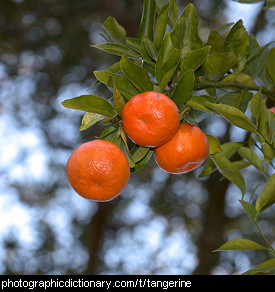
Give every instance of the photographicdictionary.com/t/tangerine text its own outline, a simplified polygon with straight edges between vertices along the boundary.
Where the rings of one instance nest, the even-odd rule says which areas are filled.
[[[179,279],[175,280],[154,280],[147,278],[138,278],[134,280],[96,280],[74,279],[58,279],[40,280],[27,280],[23,278],[17,278],[13,280],[9,278],[1,281],[1,290],[6,291],[4,290],[11,289],[22,288],[30,290],[37,289],[45,289],[45,290],[53,288],[102,288],[106,289],[115,288],[158,288],[162,289],[175,288],[187,288],[191,287],[191,280],[183,280]]]

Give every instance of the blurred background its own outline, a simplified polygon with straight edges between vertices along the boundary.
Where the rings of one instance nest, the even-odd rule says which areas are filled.
[[[261,251],[212,253],[212,251],[226,241],[236,237],[252,239],[262,243],[248,219],[244,214],[240,203],[241,195],[236,187],[225,180],[220,181],[220,175],[216,172],[204,179],[197,178],[202,168],[185,175],[170,175],[157,168],[153,158],[145,168],[131,176],[130,182],[122,195],[107,203],[98,203],[86,200],[77,195],[69,186],[66,175],[66,162],[73,150],[82,143],[94,139],[102,130],[99,125],[83,132],[79,131],[83,112],[63,108],[60,101],[83,94],[95,94],[108,98],[112,95],[103,85],[89,90],[95,79],[92,71],[104,69],[111,65],[117,57],[89,47],[104,41],[99,35],[102,30],[101,25],[108,16],[113,16],[127,30],[127,36],[136,37],[142,10],[142,1],[128,0],[0,0],[0,274],[202,274],[231,274],[240,273],[267,259],[268,255]],[[216,29],[225,23],[234,22],[242,18],[249,33],[255,34],[259,44],[263,45],[275,39],[275,10],[263,10],[263,3],[243,4],[231,1],[204,0],[194,1],[200,21],[200,35],[203,41],[207,40],[209,29]],[[222,141],[243,141],[245,133],[219,119],[208,119],[199,125],[206,133],[215,135]],[[273,236],[275,214],[267,210],[261,214],[259,225],[269,239]],[[251,167],[244,173],[250,195],[249,180],[261,180]],[[180,13],[189,1],[177,1],[180,7]]]

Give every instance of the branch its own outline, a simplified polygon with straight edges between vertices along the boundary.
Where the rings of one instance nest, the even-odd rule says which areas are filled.
[[[263,87],[241,83],[222,83],[210,81],[202,81],[204,82],[199,81],[195,83],[195,88],[196,90],[200,90],[208,88],[223,88],[227,87],[239,89],[245,89],[253,91],[259,91],[261,88],[261,92],[263,93],[270,98],[275,101],[275,89],[271,90],[269,90]]]

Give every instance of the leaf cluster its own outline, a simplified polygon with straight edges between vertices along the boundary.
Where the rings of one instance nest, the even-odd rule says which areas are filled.
[[[137,171],[147,164],[153,153],[152,149],[135,145],[130,150],[121,120],[122,109],[127,101],[139,93],[152,90],[164,93],[177,104],[183,120],[192,123],[197,123],[211,115],[225,120],[231,124],[247,131],[247,140],[221,144],[215,135],[207,135],[210,146],[209,156],[199,176],[204,177],[218,170],[222,177],[236,185],[242,194],[241,202],[244,210],[258,231],[257,219],[259,213],[275,203],[275,174],[267,173],[270,165],[274,172],[273,161],[275,157],[275,114],[268,109],[266,103],[267,99],[275,100],[275,48],[268,49],[272,42],[261,47],[254,36],[248,34],[241,20],[223,26],[217,30],[211,30],[204,44],[199,35],[199,21],[194,4],[188,4],[180,14],[176,0],[144,0],[143,9],[137,38],[128,37],[125,29],[111,16],[102,24],[104,43],[92,45],[92,47],[118,56],[119,60],[107,69],[93,72],[96,80],[92,88],[101,82],[113,93],[112,101],[95,95],[84,95],[62,101],[64,107],[85,111],[80,130],[84,130],[99,122],[104,123],[106,127],[99,138],[113,142],[121,148],[127,156],[132,172]],[[246,183],[241,171],[248,166],[253,166],[265,178],[265,185],[254,205],[245,201]],[[263,247],[258,244],[241,239],[229,242],[218,250],[229,249],[268,249],[274,254],[272,247]],[[236,152],[241,159],[233,162],[231,158]],[[269,267],[275,263],[272,261],[267,263]],[[238,1],[253,3],[258,1]]]

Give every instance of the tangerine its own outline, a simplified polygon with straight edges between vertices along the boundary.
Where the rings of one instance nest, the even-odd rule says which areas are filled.
[[[98,201],[107,201],[112,199],[119,195],[123,191],[127,184],[130,177],[130,167],[127,158],[121,149],[111,142],[102,140],[95,140],[84,143],[74,150],[67,162],[67,176],[70,184],[75,191],[81,196],[87,199],[90,199]]]
[[[124,107],[122,113],[122,118],[124,131],[133,142],[141,146],[148,147],[156,147],[161,145],[169,140],[174,136],[178,129],[180,124],[180,120],[179,111],[176,104],[167,96],[161,93],[151,91],[147,91],[131,98]]]
[[[172,139],[166,143],[154,149],[154,154],[155,160],[159,167],[167,172],[171,173],[176,174],[186,173],[196,168],[202,164],[206,159],[209,152],[209,145],[207,137],[203,131],[195,125],[191,125],[188,123],[181,123],[179,129]]]

